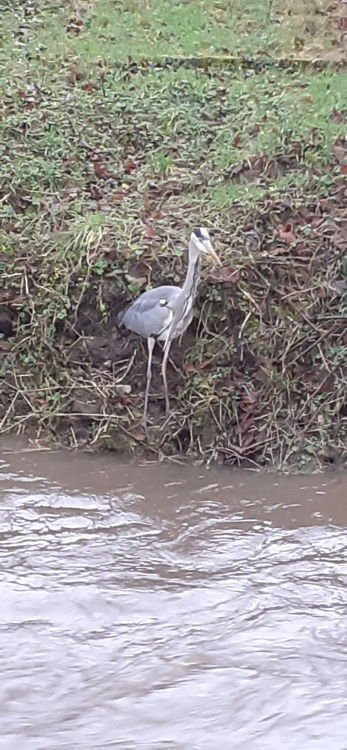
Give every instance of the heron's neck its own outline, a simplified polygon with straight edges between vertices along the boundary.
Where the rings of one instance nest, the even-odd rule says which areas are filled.
[[[198,285],[200,277],[200,254],[198,253],[190,246],[189,249],[189,260],[187,273],[182,289],[185,297],[190,296],[194,299],[196,295]]]

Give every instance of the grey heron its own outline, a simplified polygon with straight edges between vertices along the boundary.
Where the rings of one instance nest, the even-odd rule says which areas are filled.
[[[148,353],[147,376],[143,417],[144,428],[147,436],[147,422],[148,400],[151,379],[153,351],[156,341],[164,342],[162,368],[166,413],[169,413],[169,399],[166,370],[170,347],[173,339],[182,335],[192,321],[193,315],[193,305],[196,294],[200,276],[200,260],[203,255],[208,255],[220,266],[220,261],[212,246],[208,230],[202,227],[198,227],[193,230],[190,237],[188,253],[188,268],[183,287],[163,285],[144,292],[124,310],[118,315],[118,321],[128,329],[147,339]]]

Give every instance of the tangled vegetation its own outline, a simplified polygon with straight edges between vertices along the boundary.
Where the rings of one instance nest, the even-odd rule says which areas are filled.
[[[337,4],[307,2],[304,13],[295,2],[128,2],[70,2],[28,0],[4,5],[1,58],[0,259],[3,281],[0,293],[0,354],[1,360],[0,433],[25,432],[38,441],[130,451],[139,449],[162,455],[189,453],[234,464],[246,459],[261,465],[294,466],[340,462],[346,456],[346,349],[347,143],[345,138],[347,77],[343,60],[344,19]],[[185,272],[187,242],[192,225],[208,225],[223,267],[204,267],[194,322],[181,343],[172,347],[169,383],[173,413],[165,418],[158,352],[155,356],[150,410],[152,443],[147,446],[141,425],[146,366],[145,343],[116,326],[117,312],[144,288],[161,283],[180,283]],[[205,35],[206,19],[211,19],[209,36]],[[319,64],[307,65],[311,57],[320,58]],[[170,48],[170,59],[160,57]]]

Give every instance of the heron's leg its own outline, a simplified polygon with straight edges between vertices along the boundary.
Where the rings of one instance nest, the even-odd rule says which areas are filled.
[[[165,403],[165,407],[166,413],[168,416],[170,409],[167,380],[167,364],[171,343],[171,341],[167,341],[165,345],[162,363],[162,374],[164,389]]]
[[[148,351],[147,376],[146,383],[145,398],[144,402],[143,423],[146,436],[148,435],[147,430],[147,421],[148,401],[149,391],[151,379],[152,356],[155,343],[155,338],[150,337],[147,339]]]
[[[173,359],[169,356],[168,359],[168,361],[177,374],[181,372],[180,368],[176,365]],[[162,343],[162,348],[164,352],[165,346],[165,342],[159,342]],[[181,340],[180,338],[179,342],[179,344]]]

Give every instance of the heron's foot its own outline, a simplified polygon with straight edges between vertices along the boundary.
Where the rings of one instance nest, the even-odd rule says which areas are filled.
[[[148,443],[148,444],[152,442],[150,436],[149,431],[147,425],[143,425],[144,435],[144,442]]]
[[[169,393],[167,387],[166,388],[164,383],[164,392],[165,408],[165,412],[166,416],[168,416],[170,412],[170,408]]]
[[[148,425],[147,420],[143,419],[141,422],[141,425],[143,429],[146,439],[147,441],[149,438]]]

